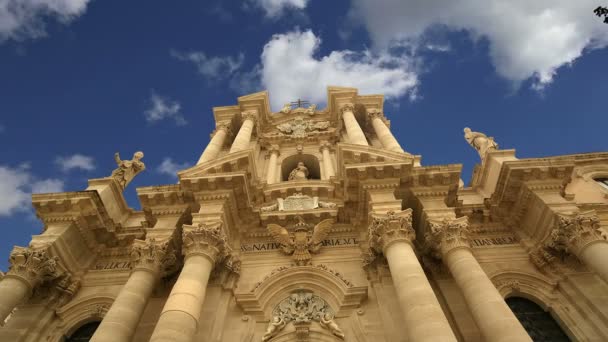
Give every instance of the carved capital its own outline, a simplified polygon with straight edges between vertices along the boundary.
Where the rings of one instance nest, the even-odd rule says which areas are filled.
[[[340,110],[341,114],[344,114],[344,112],[353,112],[354,110],[354,105],[350,103],[348,103],[341,106]]]
[[[226,250],[231,250],[227,247],[227,243],[222,223],[209,224],[203,224],[201,223],[195,226],[193,225],[183,225],[183,252],[186,257],[193,255],[201,255],[205,256],[215,263],[217,261],[223,256]]]
[[[426,232],[425,236],[426,246],[431,250],[434,257],[440,258],[456,248],[470,248],[469,235],[469,230],[467,217],[465,216],[456,219],[446,218],[439,220],[429,220],[429,231]]]
[[[324,142],[321,142],[319,149],[320,152],[323,152],[325,150],[331,151],[332,145],[332,144],[327,141],[322,141]]]
[[[257,120],[257,113],[254,111],[246,111],[241,113],[242,120],[250,120],[254,122],[254,124]]]
[[[220,122],[216,124],[216,129],[213,133],[214,136],[218,131],[223,130],[225,131],[227,135],[230,135],[231,133],[231,127],[229,122]]]
[[[48,252],[48,248],[37,249],[15,246],[12,251],[9,258],[10,266],[9,270],[6,275],[18,278],[28,283],[31,288],[33,288],[43,281],[53,279],[59,276],[57,268],[58,257],[54,256],[50,256]]]
[[[280,154],[280,146],[276,144],[273,144],[268,147],[269,154],[276,154],[278,157]]]
[[[177,260],[175,252],[171,246],[171,240],[159,241],[153,238],[145,240],[135,239],[131,248],[131,258],[132,270],[147,270],[156,273],[160,272],[163,276],[165,275],[176,266]]]
[[[600,226],[599,219],[593,210],[586,212],[570,215],[557,215],[555,228],[552,231],[549,240],[545,243],[545,247],[558,252],[572,253],[578,256],[588,245],[598,242],[606,241],[602,236],[599,230]]]
[[[412,210],[409,209],[397,212],[391,211],[385,214],[372,214],[372,222],[368,229],[369,241],[371,247],[378,252],[386,249],[391,244],[398,241],[402,241],[410,243],[415,239],[415,232],[412,227]]]
[[[372,120],[376,118],[378,118],[384,121],[384,114],[378,109],[372,109],[368,111],[367,114],[370,120]]]

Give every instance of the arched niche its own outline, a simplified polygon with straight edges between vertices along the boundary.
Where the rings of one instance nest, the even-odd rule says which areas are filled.
[[[88,342],[91,338],[102,321],[92,321],[82,325],[75,330],[71,335],[65,337],[65,342]]]
[[[506,303],[518,319],[532,339],[534,341],[569,342],[570,339],[562,329],[558,323],[549,312],[545,311],[542,307],[533,301],[523,297],[513,296],[506,299]]]
[[[309,154],[297,154],[286,157],[282,160],[281,167],[281,181],[287,181],[291,171],[296,168],[299,162],[303,162],[308,169],[309,173],[308,179],[321,179],[321,173],[320,169],[319,160],[315,155]]]
[[[335,311],[335,317],[347,317],[360,306],[363,300],[367,298],[367,286],[355,286],[336,272],[322,265],[316,266],[296,266],[281,268],[273,272],[248,292],[240,293],[235,293],[236,302],[242,308],[245,313],[254,317],[259,321],[268,321],[276,305],[295,291],[304,290],[310,291],[324,299]]]
[[[73,300],[67,304],[56,310],[58,320],[54,328],[52,335],[49,340],[53,342],[63,342],[67,337],[71,336],[81,327],[89,323],[101,321],[113,303],[115,298],[109,295],[92,295]]]

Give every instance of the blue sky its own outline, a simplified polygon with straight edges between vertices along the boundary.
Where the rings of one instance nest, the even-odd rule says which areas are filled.
[[[268,89],[275,111],[281,103],[301,98],[323,105],[327,85],[359,87],[361,93],[381,93],[387,96],[385,111],[402,146],[412,154],[421,154],[423,165],[463,163],[463,178],[467,183],[479,156],[464,142],[462,130],[465,125],[494,137],[502,148],[515,148],[521,158],[608,150],[606,99],[607,95],[608,26],[592,14],[596,2],[563,0],[535,1],[464,0],[456,6],[449,1],[380,0],[324,1],[317,0],[167,1],[11,0],[0,2],[0,270],[5,270],[12,245],[27,245],[31,235],[40,233],[42,226],[33,215],[30,200],[31,192],[76,191],[86,188],[88,179],[108,176],[114,167],[113,153],[119,151],[124,159],[141,149],[148,169],[134,180],[124,193],[130,205],[139,209],[134,189],[139,186],[173,183],[175,171],[194,164],[208,141],[212,126],[212,106],[234,105],[237,96]]]

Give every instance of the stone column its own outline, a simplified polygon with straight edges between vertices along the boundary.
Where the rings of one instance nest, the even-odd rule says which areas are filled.
[[[175,265],[176,259],[175,253],[170,246],[170,240],[158,242],[153,239],[146,240],[134,240],[131,250],[132,273],[92,337],[91,342],[102,342],[106,341],[127,342],[131,341],[152,292],[163,271]]]
[[[390,130],[387,126],[384,121],[384,116],[381,112],[377,111],[367,113],[370,119],[375,132],[381,142],[382,146],[386,149],[392,151],[398,152],[405,153],[398,142],[395,138]]]
[[[280,153],[278,145],[272,145],[269,150],[270,154],[266,176],[267,184],[272,184],[276,182],[277,160],[278,157]]]
[[[599,219],[594,211],[590,211],[568,215],[558,215],[556,221],[556,228],[553,229],[549,240],[545,245],[549,251],[553,251],[571,253],[575,254],[585,265],[596,273],[608,283],[608,280],[608,241],[602,237],[599,231],[600,225]]]
[[[499,292],[481,267],[472,253],[468,238],[468,225],[466,216],[456,219],[445,219],[441,221],[430,221],[430,230],[426,235],[426,241],[435,253],[435,257],[442,258],[455,280],[462,293],[470,311],[483,336],[485,341],[507,342],[514,341],[532,341],[528,334],[517,318],[510,309]]]
[[[362,130],[353,113],[354,107],[352,104],[346,104],[341,109],[342,113],[342,117],[350,142],[353,144],[368,146],[367,140]]]
[[[330,178],[335,176],[335,174],[330,154],[330,147],[331,145],[327,142],[323,142],[320,148],[321,152],[322,152],[323,160],[324,172],[326,176],[326,179],[330,179]]]
[[[11,265],[8,272],[0,282],[0,324],[5,320],[14,308],[28,299],[31,294],[32,290],[44,280],[52,279],[58,277],[57,266],[58,257],[51,257],[46,248],[35,249],[15,246],[11,253],[9,259]]]
[[[382,250],[388,262],[400,306],[404,317],[404,329],[410,342],[417,342],[456,341],[456,338],[429,283],[412,247],[412,242],[415,237],[415,233],[412,227],[412,213],[411,208],[397,213],[391,212],[382,215],[374,213],[372,223],[369,229],[369,236],[370,244],[376,251]]]
[[[237,152],[249,148],[249,145],[256,119],[255,113],[251,112],[242,113],[243,122],[231,147],[230,153]]]
[[[222,123],[217,126],[215,133],[199,159],[196,165],[212,160],[217,157],[217,156],[222,149],[224,145],[226,138],[230,132],[229,127],[227,123]]]
[[[199,318],[207,287],[208,280],[214,265],[224,252],[226,246],[226,242],[221,223],[211,225],[183,226],[183,253],[185,257],[184,265],[178,278],[164,306],[151,338],[151,342],[167,341],[176,342],[190,342],[197,331]]]

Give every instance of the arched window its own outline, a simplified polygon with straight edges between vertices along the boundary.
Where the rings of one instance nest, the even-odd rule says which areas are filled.
[[[594,178],[594,181],[604,188],[606,190],[608,190],[608,178],[607,178],[601,177],[603,178]]]
[[[549,313],[545,311],[537,304],[525,298],[517,297],[510,297],[506,299],[508,305],[526,330],[534,342],[569,342],[570,340],[558,324]]]
[[[88,342],[91,338],[101,322],[99,321],[94,321],[85,324],[81,326],[68,337],[65,338],[65,342]]]

